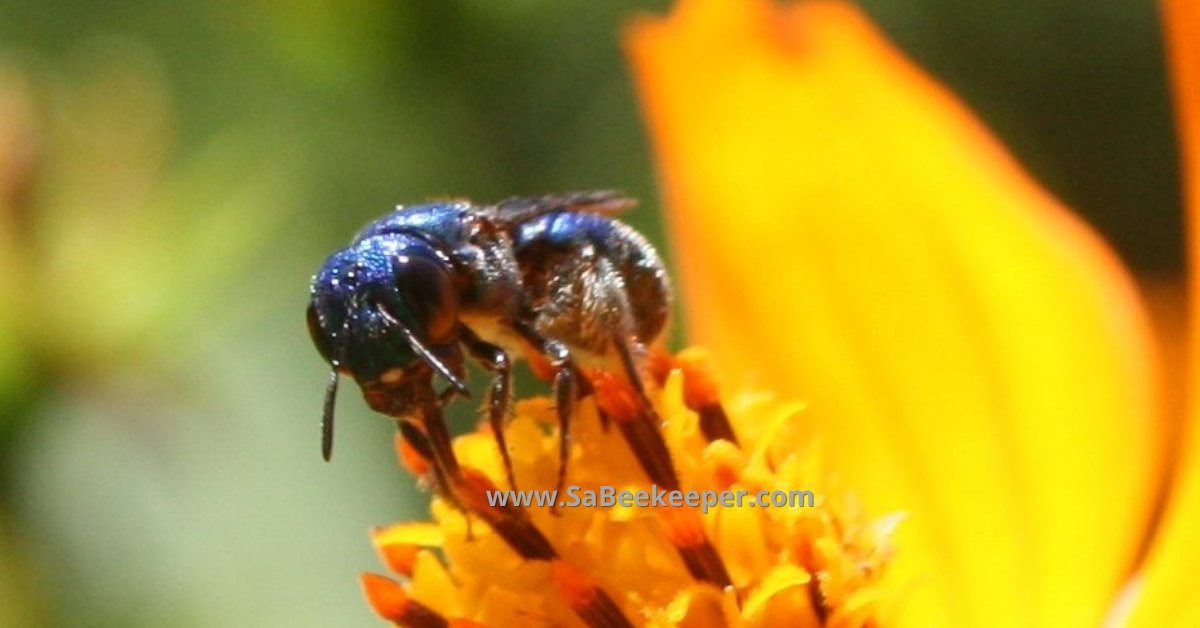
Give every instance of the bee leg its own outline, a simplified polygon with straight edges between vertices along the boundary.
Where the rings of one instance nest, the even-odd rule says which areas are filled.
[[[444,408],[456,396],[460,394],[458,390],[453,387],[448,387],[439,394],[437,400],[437,404],[439,408]]]
[[[537,349],[549,362],[554,372],[553,386],[556,411],[560,426],[560,466],[555,489],[561,492],[564,487],[571,440],[571,420],[577,395],[578,373],[566,344],[556,339],[544,336],[531,326],[521,321],[512,325],[518,334]]]
[[[512,489],[516,490],[516,485],[511,458],[507,446],[505,436],[505,427],[511,396],[511,361],[507,353],[501,348],[481,340],[477,335],[464,325],[459,325],[460,338],[474,358],[486,369],[495,375],[488,395],[488,420],[501,454],[509,485]]]
[[[627,376],[635,391],[647,407],[651,407],[651,403],[647,395],[645,386],[637,360],[634,354],[634,342],[620,334],[615,334],[611,340],[618,353]]]

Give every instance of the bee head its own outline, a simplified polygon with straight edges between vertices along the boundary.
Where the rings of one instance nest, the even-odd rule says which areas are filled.
[[[327,459],[331,448],[333,409],[339,372],[351,375],[362,386],[373,408],[381,404],[386,391],[397,391],[396,399],[412,397],[413,387],[430,387],[430,373],[437,372],[465,394],[462,362],[457,345],[458,301],[450,262],[423,241],[405,235],[393,234],[363,240],[330,256],[313,279],[307,316],[309,331],[318,350],[333,368],[326,398],[323,450]]]

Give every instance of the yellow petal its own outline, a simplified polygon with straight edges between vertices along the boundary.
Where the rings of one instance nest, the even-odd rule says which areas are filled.
[[[743,613],[749,617],[755,617],[764,611],[768,603],[790,589],[798,589],[802,590],[811,582],[812,576],[797,566],[784,564],[766,574],[760,586],[750,593],[743,605]],[[803,607],[805,614],[811,616],[812,612],[811,607],[806,603]],[[804,623],[817,623],[810,620],[806,622],[796,621],[797,624]],[[807,598],[802,598],[807,603]]]
[[[838,3],[803,3],[784,8],[762,0],[683,0],[669,19],[642,19],[629,29],[628,46],[649,124],[681,274],[690,341],[711,347],[731,385],[755,384],[810,401],[809,422],[828,444],[830,462],[876,516],[898,510],[909,514],[897,532],[893,577],[911,587],[912,599],[900,609],[899,625],[1098,626],[1136,553],[1154,496],[1160,458],[1148,330],[1130,279],[1109,249],[1025,174],[959,102],[901,56],[856,10]]]
[[[444,535],[441,529],[433,524],[425,522],[404,522],[377,529],[372,534],[373,543],[378,547],[393,544],[411,545],[422,547],[440,547],[444,542]]]
[[[1185,199],[1189,214],[1191,313],[1191,332],[1189,387],[1189,423],[1179,456],[1179,473],[1163,521],[1163,525],[1150,552],[1146,567],[1138,585],[1141,594],[1126,625],[1138,627],[1191,627],[1200,625],[1200,596],[1196,596],[1200,557],[1200,334],[1200,311],[1196,297],[1200,288],[1200,4],[1192,0],[1165,0],[1162,5],[1176,107],[1185,185]]]

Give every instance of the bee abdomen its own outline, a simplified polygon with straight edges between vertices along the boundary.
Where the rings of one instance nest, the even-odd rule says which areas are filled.
[[[638,341],[648,344],[657,338],[666,326],[671,296],[668,276],[659,255],[644,237],[626,224],[605,215],[573,212],[552,212],[520,224],[513,232],[513,246],[523,272],[525,290],[532,298],[544,324],[574,337],[574,345],[593,346],[604,341],[597,335],[625,324]],[[628,321],[615,320],[624,316]]]

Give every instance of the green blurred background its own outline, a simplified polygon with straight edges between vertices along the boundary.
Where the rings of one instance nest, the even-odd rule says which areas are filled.
[[[640,11],[662,12],[665,1],[459,0],[444,2],[217,0],[83,2],[0,0],[0,626],[377,626],[358,590],[356,573],[379,568],[366,537],[367,526],[422,515],[425,498],[392,460],[388,422],[371,414],[351,386],[341,398],[338,447],[333,465],[320,462],[316,426],[328,370],[310,347],[303,321],[309,276],[355,229],[397,203],[455,194],[483,200],[548,191],[615,187],[644,200],[630,219],[664,246],[647,147],[616,35],[623,20]],[[905,49],[973,105],[1045,184],[1099,227],[1143,276],[1178,277],[1183,255],[1176,164],[1155,5],[1147,1],[1071,0],[1003,4],[932,0],[873,0],[864,6]]]

